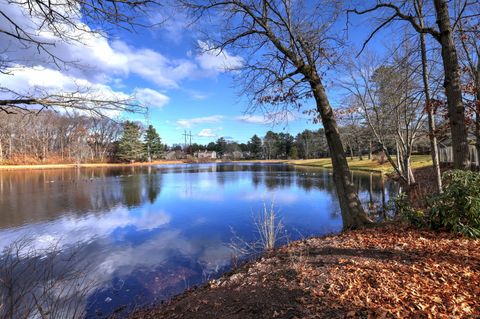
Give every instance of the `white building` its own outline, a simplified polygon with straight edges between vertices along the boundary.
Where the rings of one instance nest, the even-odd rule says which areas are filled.
[[[210,151],[204,150],[206,151],[201,151],[197,152],[193,155],[196,155],[194,156],[200,159],[216,159],[217,157],[217,153],[214,151]]]

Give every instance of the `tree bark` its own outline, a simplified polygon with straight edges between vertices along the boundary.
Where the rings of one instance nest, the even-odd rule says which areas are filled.
[[[465,121],[465,112],[462,98],[462,94],[460,84],[460,68],[455,45],[453,39],[453,34],[446,0],[434,0],[437,22],[440,31],[439,40],[441,45],[441,49],[445,78],[444,86],[446,91],[448,109],[449,121],[451,128],[454,168],[468,170],[470,166],[468,149],[467,132]]]
[[[476,105],[475,106],[476,115],[475,122],[476,148],[477,156],[477,161],[476,165],[478,170],[480,167],[480,56],[476,58],[478,59],[477,64],[476,71],[474,75],[475,79],[476,100],[475,101]]]
[[[351,176],[342,142],[339,133],[333,111],[330,105],[324,87],[319,77],[312,76],[310,83],[316,103],[317,109],[321,116],[322,122],[325,130],[325,134],[330,151],[333,169],[333,176],[340,205],[344,230],[349,229],[353,229],[361,227],[371,223],[371,222],[364,211],[359,199],[354,185],[351,180]]]
[[[438,147],[436,135],[436,128],[434,112],[431,101],[430,90],[428,79],[428,71],[426,47],[425,38],[424,34],[420,33],[421,58],[422,60],[422,76],[424,87],[425,100],[428,122],[429,133],[430,147],[430,151],[432,159],[433,167],[435,178],[436,187],[438,192],[442,193],[442,187],[441,174],[439,162]],[[423,20],[421,17],[421,23],[423,26]]]

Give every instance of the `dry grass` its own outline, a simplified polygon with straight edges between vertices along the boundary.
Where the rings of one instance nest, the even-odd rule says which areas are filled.
[[[391,173],[394,171],[392,167],[388,162],[381,164],[374,160],[370,160],[367,158],[360,160],[357,158],[352,159],[354,160],[348,159],[348,163],[351,170],[368,171],[386,173]],[[319,167],[326,168],[332,168],[331,158],[321,158],[323,159],[295,160],[288,161],[288,163],[296,165],[305,166]],[[432,163],[430,155],[413,155],[411,165],[412,163],[412,169],[420,168],[430,166],[433,164]]]

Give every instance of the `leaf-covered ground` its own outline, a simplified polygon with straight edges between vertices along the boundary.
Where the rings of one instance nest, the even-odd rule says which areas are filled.
[[[398,225],[391,225],[382,227],[348,232],[338,235],[295,242],[269,254],[257,261],[246,264],[223,278],[211,282],[201,288],[193,289],[155,309],[143,310],[133,314],[132,318],[480,318],[480,242],[451,234],[420,230]]]

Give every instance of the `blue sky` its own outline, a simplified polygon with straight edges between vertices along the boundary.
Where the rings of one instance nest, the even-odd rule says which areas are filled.
[[[321,125],[312,123],[311,119],[301,114],[290,116],[288,122],[273,123],[262,114],[245,114],[249,104],[246,96],[239,96],[239,89],[227,67],[240,65],[243,58],[230,53],[228,49],[221,54],[201,51],[207,44],[195,27],[188,26],[184,15],[173,9],[165,8],[150,12],[151,23],[166,20],[162,25],[152,28],[137,28],[135,32],[117,30],[104,37],[92,34],[75,34],[76,30],[71,30],[74,36],[82,39],[78,42],[65,42],[56,38],[56,45],[51,49],[54,54],[67,61],[76,61],[75,65],[60,68],[49,61],[48,56],[32,47],[25,47],[0,33],[0,41],[11,49],[3,55],[12,54],[14,60],[22,63],[21,67],[11,66],[0,77],[2,85],[16,91],[39,89],[52,92],[73,90],[78,84],[91,88],[95,92],[109,96],[124,98],[134,94],[140,102],[149,106],[149,117],[137,114],[121,114],[121,118],[136,120],[155,125],[165,144],[183,143],[183,130],[191,131],[194,142],[206,144],[222,136],[238,142],[246,142],[254,133],[262,136],[269,130],[288,132],[294,135],[305,129],[318,129]],[[0,9],[26,29],[33,28],[39,22],[25,14],[24,9],[19,5],[0,3]],[[369,17],[351,17],[350,39],[358,48],[372,26],[367,23]],[[341,94],[335,89],[330,87],[327,92],[334,107],[341,102]],[[48,38],[49,42],[53,38],[47,29],[38,34],[39,39]],[[381,35],[371,45],[377,48],[380,42],[389,40]],[[8,30],[11,26],[0,20],[0,28]],[[342,77],[340,73],[334,71],[329,74],[330,78]],[[305,108],[313,108],[314,104],[310,101]],[[340,33],[345,26],[340,23],[338,27]]]
[[[312,123],[311,119],[301,114],[289,117],[288,121],[277,121],[273,123],[260,112],[246,114],[249,104],[247,98],[239,95],[239,90],[231,72],[204,70],[201,74],[195,73],[178,81],[178,87],[164,87],[151,82],[138,76],[131,76],[121,82],[129,87],[149,87],[160,91],[168,97],[168,102],[161,106],[150,106],[149,111],[149,120],[158,130],[164,142],[168,144],[183,143],[183,134],[185,130],[192,133],[192,142],[206,144],[222,136],[228,139],[240,142],[247,142],[253,134],[263,135],[269,130],[288,132],[294,135],[305,129],[317,129],[321,126]],[[167,20],[166,25],[158,27],[153,30],[141,30],[141,34],[132,34],[125,31],[119,35],[123,41],[138,48],[143,47],[154,50],[171,59],[189,61],[199,59],[194,55],[200,51],[199,43],[201,36],[190,30],[183,29],[181,24],[176,21]],[[145,122],[145,118],[139,115],[133,116],[129,115],[128,118],[134,118]],[[211,57],[212,61],[221,57]]]

